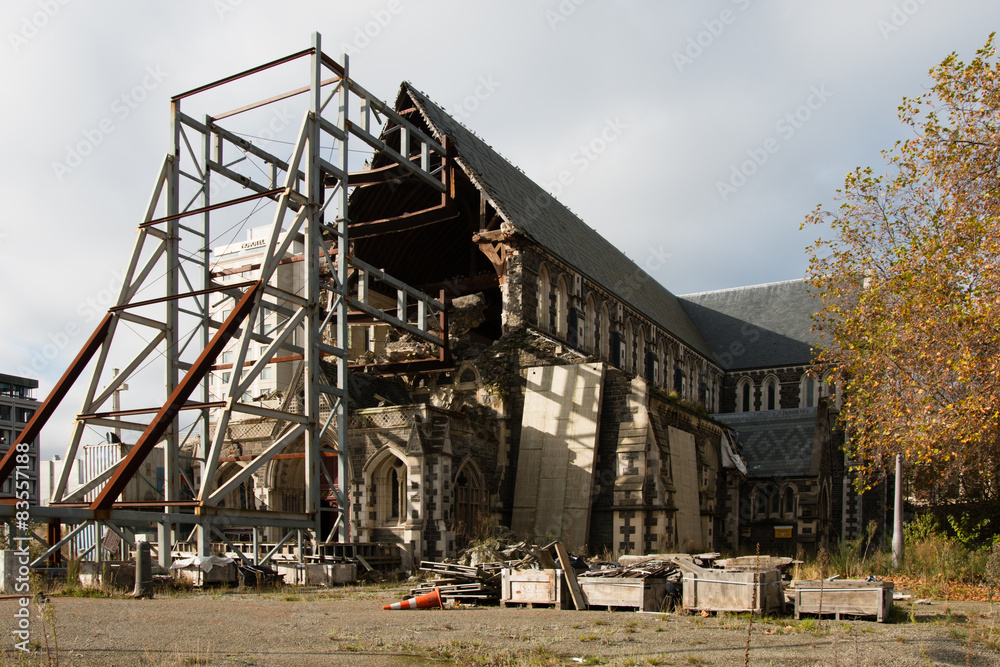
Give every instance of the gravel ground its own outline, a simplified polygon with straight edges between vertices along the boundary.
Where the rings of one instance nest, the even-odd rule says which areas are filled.
[[[32,620],[32,642],[42,645],[29,664],[98,665],[411,665],[434,664],[485,665],[558,665],[583,664],[632,665],[742,665],[746,646],[747,616],[707,617],[669,614],[486,607],[408,611],[383,611],[380,605],[407,597],[404,589],[374,589],[370,587],[311,592],[290,589],[272,593],[241,593],[228,590],[157,596],[154,600],[54,597],[42,606],[55,621],[56,635],[46,654],[39,617]],[[916,606],[912,617],[906,604],[891,623],[782,618],[753,620],[750,665],[1000,665],[1000,628],[986,603],[938,603]],[[0,601],[0,623],[13,628],[16,600]],[[0,664],[22,664],[10,641],[0,654]],[[58,642],[58,664],[51,648]]]

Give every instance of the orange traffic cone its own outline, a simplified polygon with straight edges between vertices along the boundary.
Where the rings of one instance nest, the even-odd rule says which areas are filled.
[[[383,610],[402,610],[432,608],[437,607],[443,609],[443,603],[440,594],[440,589],[435,587],[432,592],[421,595],[396,603],[383,606]]]

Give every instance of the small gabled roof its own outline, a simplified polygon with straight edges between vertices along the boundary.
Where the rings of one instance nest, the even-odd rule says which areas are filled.
[[[782,410],[717,414],[714,418],[727,424],[736,432],[742,455],[747,463],[747,477],[798,477],[818,474],[819,453],[816,432],[818,408],[799,408]]]
[[[436,138],[446,135],[454,142],[458,163],[469,178],[486,196],[505,221],[525,236],[581,273],[645,316],[714,363],[718,362],[710,347],[675,296],[636,264],[516,167],[412,85],[404,81],[400,92],[409,96]]]
[[[805,280],[794,280],[679,296],[679,301],[705,337],[726,370],[769,368],[809,364],[812,360],[813,347],[821,341],[819,335],[811,331],[812,317],[820,304],[810,296]]]

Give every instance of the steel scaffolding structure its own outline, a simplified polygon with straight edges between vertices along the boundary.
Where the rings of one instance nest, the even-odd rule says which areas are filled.
[[[173,545],[195,534],[197,555],[210,555],[212,541],[222,541],[247,560],[223,533],[226,528],[248,529],[277,528],[282,536],[265,561],[283,544],[296,537],[314,555],[326,544],[349,540],[348,373],[349,313],[387,324],[440,348],[443,361],[448,342],[444,299],[434,299],[350,255],[348,205],[351,189],[372,183],[372,171],[351,172],[348,146],[357,142],[389,159],[395,172],[415,178],[449,202],[453,185],[446,141],[439,143],[350,78],[347,55],[340,64],[323,53],[318,33],[312,47],[171,98],[171,149],[163,163],[132,251],[118,299],[0,463],[0,484],[14,473],[18,444],[32,441],[73,386],[83,387],[84,396],[49,507],[32,508],[32,518],[49,521],[48,550],[34,563],[39,565],[89,525],[109,530],[133,545],[133,531],[157,526],[159,563],[169,565]],[[301,511],[228,508],[223,501],[265,465],[283,458],[303,460]],[[309,84],[217,115],[197,118],[184,112],[189,100],[309,59]],[[231,118],[305,95],[308,99],[290,158],[283,159],[227,125]],[[212,244],[233,219],[246,219],[265,205],[274,209],[259,263],[223,272],[213,265]],[[72,488],[70,472],[87,431],[139,434],[122,459]],[[263,451],[235,458],[241,469],[226,479],[219,479],[219,462],[226,459],[226,434],[232,422],[260,417],[277,424],[274,437]],[[268,369],[283,364],[300,364],[301,394],[279,406],[266,406],[247,397],[248,387]],[[131,378],[131,395],[151,396],[150,382],[138,392],[140,372],[162,355],[165,363],[162,394],[153,404],[126,409],[108,403]],[[154,449],[162,459],[162,492],[157,498],[124,502],[121,494]],[[325,484],[336,493],[335,507],[323,502],[320,489]],[[248,196],[220,197],[232,184],[251,191]],[[0,513],[14,517],[15,499],[0,499]],[[230,375],[220,390],[211,373]],[[336,480],[323,462],[336,457]],[[378,286],[380,308],[368,297]],[[326,373],[327,360],[335,360],[336,373]],[[384,307],[389,294],[395,294],[395,308]],[[232,352],[232,360],[221,360],[224,349]],[[89,381],[82,380],[85,369],[92,368]],[[76,526],[63,536],[62,524]],[[111,376],[112,363],[123,370]]]

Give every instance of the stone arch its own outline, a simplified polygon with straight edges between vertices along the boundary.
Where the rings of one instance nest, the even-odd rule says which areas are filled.
[[[467,537],[475,534],[488,513],[488,494],[485,483],[485,479],[478,466],[472,458],[468,457],[457,467],[454,479],[453,518],[453,529],[456,534]]]
[[[255,490],[256,486],[254,475],[251,475],[235,489],[219,502],[219,506],[234,509],[257,509],[257,502]],[[243,468],[234,462],[227,462],[220,465],[216,473],[216,488],[218,488],[240,472]]]
[[[754,411],[754,382],[748,377],[743,377],[737,382],[736,401],[737,412],[749,412]]]
[[[374,512],[374,524],[380,526],[395,526],[403,524],[407,521],[409,504],[407,499],[408,477],[408,467],[405,457],[393,448],[387,445],[374,454],[365,465],[363,471],[365,486],[369,492],[369,512]]]
[[[561,339],[566,339],[567,335],[569,316],[569,294],[568,287],[565,275],[560,275],[557,280],[556,295],[556,311],[555,332]]]
[[[543,263],[538,272],[537,297],[537,307],[536,318],[537,326],[543,331],[549,331],[551,326],[550,317],[551,291],[551,282],[548,267]]]
[[[599,344],[599,354],[601,358],[607,361],[610,357],[610,341],[611,337],[610,316],[608,305],[605,301],[601,307],[600,311]]]
[[[811,371],[806,371],[803,375],[800,381],[800,388],[799,403],[800,407],[807,408],[816,407],[817,403],[817,399],[820,393],[819,381],[815,373]]]
[[[775,410],[780,409],[780,383],[775,375],[768,375],[763,381],[761,387],[761,410]]]
[[[792,483],[787,483],[779,490],[779,511],[782,518],[786,520],[790,520],[795,518],[797,514],[798,491],[796,485]]]
[[[634,354],[634,331],[633,322],[631,317],[627,317],[624,330],[624,358],[622,361],[623,370],[627,373],[634,373],[634,368],[633,360]]]
[[[588,293],[585,303],[583,333],[583,338],[580,342],[581,349],[593,353],[597,351],[596,340],[596,335],[599,325],[597,321],[597,313],[593,293]]]
[[[660,338],[657,345],[656,366],[656,384],[661,387],[667,387],[668,367],[668,359],[669,349],[663,338]]]

